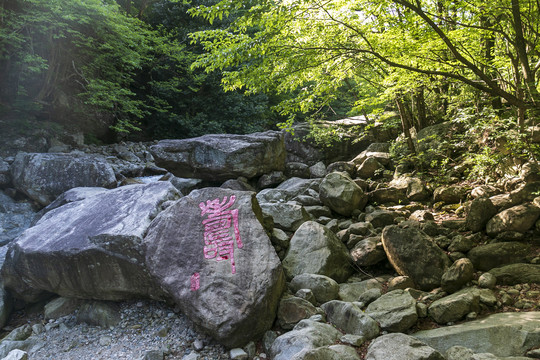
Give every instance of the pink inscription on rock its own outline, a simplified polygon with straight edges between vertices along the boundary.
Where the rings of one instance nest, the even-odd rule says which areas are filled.
[[[191,277],[191,291],[195,291],[199,289],[200,287],[200,274],[198,273],[194,273]]]
[[[220,199],[208,200],[199,204],[201,211],[201,216],[207,215],[206,219],[202,221],[204,228],[204,257],[207,259],[215,259],[218,261],[227,260],[231,260],[232,273],[235,274],[236,270],[234,256],[234,247],[235,243],[238,248],[242,248],[243,244],[241,240],[238,222],[238,209],[229,209],[234,205],[236,198],[234,194],[229,197],[225,197],[220,202]]]

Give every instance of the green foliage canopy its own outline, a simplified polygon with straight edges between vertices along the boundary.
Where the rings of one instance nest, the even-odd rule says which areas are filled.
[[[538,94],[538,72],[540,68],[539,19],[537,15],[540,11],[538,2],[510,0],[496,1],[474,1],[342,0],[263,0],[247,3],[237,0],[226,0],[212,6],[195,8],[192,13],[212,21],[236,12],[241,14],[227,29],[209,30],[194,34],[194,40],[200,42],[207,51],[195,64],[209,70],[219,69],[225,72],[224,85],[229,89],[246,88],[252,92],[273,90],[282,93],[295,94],[294,101],[288,100],[282,104],[284,112],[306,111],[331,100],[344,81],[352,81],[358,89],[368,86],[377,90],[377,96],[395,97],[402,92],[421,87],[432,89],[446,96],[448,83],[477,91],[487,98],[498,98],[517,109],[523,119],[527,110],[540,110],[540,98]]]

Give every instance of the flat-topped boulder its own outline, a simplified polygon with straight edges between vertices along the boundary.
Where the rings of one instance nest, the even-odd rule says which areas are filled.
[[[178,177],[195,178],[212,181],[220,181],[242,177],[251,178],[275,171],[284,171],[286,152],[282,133],[273,131],[243,135],[219,134],[205,135],[197,138],[174,140],[163,140],[151,147],[151,152],[154,157],[156,165],[165,168]]]
[[[228,347],[237,347],[259,338],[272,326],[281,294],[285,285],[283,272],[280,261],[262,225],[262,214],[254,193],[217,188],[204,188],[190,193],[159,214],[152,223],[144,240],[146,251],[146,262],[150,272],[170,295],[179,307],[197,326]]]
[[[106,162],[104,158],[80,153],[18,153],[11,167],[11,174],[13,185],[20,191],[40,204],[46,206],[67,190],[77,187],[100,187],[111,188],[116,186],[116,179],[114,171],[110,164]]]
[[[37,300],[43,295],[54,293],[67,297],[109,300],[120,300],[141,297],[163,299],[164,294],[149,275],[144,262],[142,243],[145,234],[153,218],[161,209],[162,204],[169,200],[175,200],[180,196],[176,189],[168,182],[159,182],[145,185],[132,185],[106,191],[79,201],[75,201],[47,212],[34,226],[28,229],[16,239],[8,251],[2,271],[2,276],[5,286],[17,297],[30,302]]]
[[[540,312],[521,312],[517,313],[500,313],[491,315],[481,319],[457,325],[416,332],[412,335],[442,353],[453,346],[459,345],[471,349],[476,353],[491,353],[499,357],[518,356],[523,356],[528,349],[540,347]]]

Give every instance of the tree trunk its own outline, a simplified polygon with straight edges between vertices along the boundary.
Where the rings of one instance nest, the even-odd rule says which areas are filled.
[[[426,106],[425,102],[424,91],[424,87],[422,86],[414,90],[413,98],[413,102],[416,112],[416,119],[417,124],[416,128],[418,132],[419,131],[427,126]]]
[[[410,130],[411,126],[411,122],[408,116],[407,110],[405,109],[405,105],[403,102],[402,98],[398,96],[395,100],[400,116],[403,131],[406,137],[408,147],[412,154],[416,154],[416,152]]]

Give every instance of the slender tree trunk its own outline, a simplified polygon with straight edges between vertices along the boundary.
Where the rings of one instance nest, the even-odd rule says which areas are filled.
[[[422,86],[414,90],[413,98],[413,102],[416,112],[417,128],[417,132],[427,126],[426,106],[425,102],[424,91],[424,87]]]
[[[414,154],[416,154],[416,152],[410,130],[411,126],[411,122],[409,118],[402,99],[399,95],[395,100],[400,116],[403,131],[406,137],[408,147],[410,151]]]

